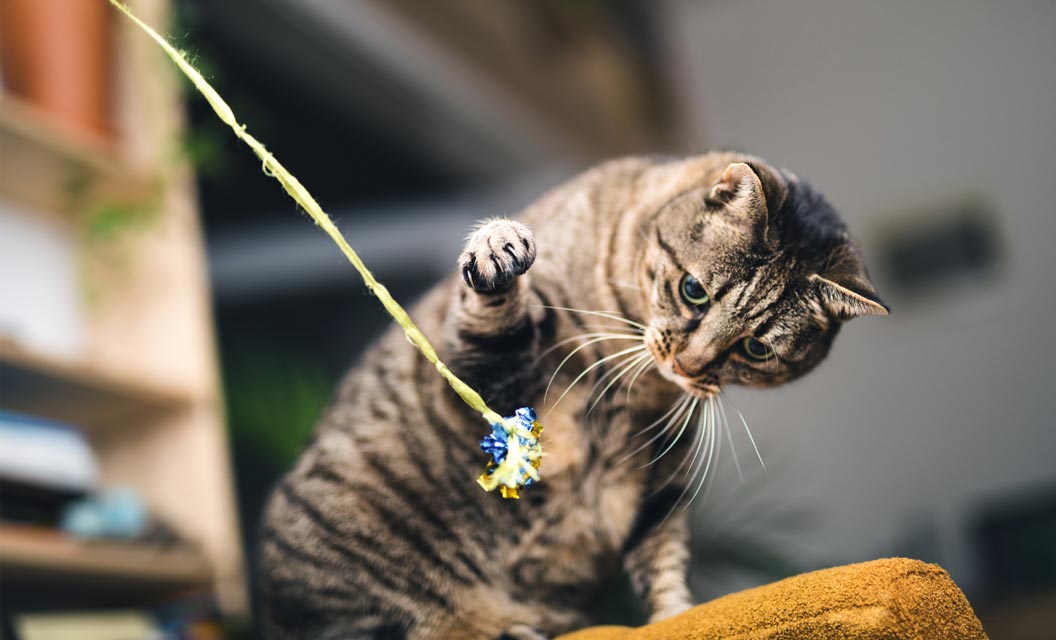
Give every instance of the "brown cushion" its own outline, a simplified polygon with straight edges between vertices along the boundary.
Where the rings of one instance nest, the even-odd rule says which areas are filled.
[[[900,639],[985,640],[986,635],[965,596],[941,567],[914,560],[895,558],[838,567],[795,576],[778,582],[722,597],[669,619],[635,629],[624,627],[594,627],[563,636],[559,640],[644,640],[721,639],[728,640]]]

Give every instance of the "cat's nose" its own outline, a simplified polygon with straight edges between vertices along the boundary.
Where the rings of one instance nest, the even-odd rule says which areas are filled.
[[[673,359],[672,364],[672,369],[675,373],[684,377],[691,377],[687,372],[685,368],[681,363],[680,358],[678,354],[676,354]]]
[[[672,359],[671,364],[672,371],[677,374],[686,378],[694,379],[698,378],[706,373],[717,355],[704,354],[690,353],[684,353],[676,354]]]

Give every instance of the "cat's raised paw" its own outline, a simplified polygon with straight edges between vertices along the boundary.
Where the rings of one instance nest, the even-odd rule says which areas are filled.
[[[534,262],[536,255],[534,236],[530,229],[521,223],[505,219],[494,219],[484,223],[471,234],[459,259],[459,268],[466,285],[480,293],[492,293],[506,290],[516,277],[526,272]]]
[[[494,640],[548,640],[549,637],[540,629],[524,624],[520,624],[511,626]]]

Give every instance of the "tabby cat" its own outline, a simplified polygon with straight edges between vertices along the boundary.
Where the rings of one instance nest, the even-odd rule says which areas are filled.
[[[773,386],[807,373],[825,357],[842,322],[859,315],[886,314],[845,226],[819,192],[790,173],[742,153],[713,153],[686,159],[631,158],[606,163],[553,190],[513,220],[491,220],[474,229],[459,260],[460,271],[429,293],[412,314],[452,369],[504,416],[525,405],[536,406],[545,425],[542,482],[523,490],[519,501],[484,492],[473,481],[486,459],[477,446],[488,427],[460,401],[396,328],[386,334],[342,384],[298,463],[279,484],[268,505],[260,545],[262,626],[268,638],[545,638],[584,625],[604,583],[626,570],[652,622],[689,608],[686,504],[700,489],[721,431],[714,404],[724,385]]]

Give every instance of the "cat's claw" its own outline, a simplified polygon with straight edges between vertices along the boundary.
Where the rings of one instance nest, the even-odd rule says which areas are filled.
[[[512,625],[494,640],[549,640],[549,637],[540,629],[524,624]]]
[[[502,291],[509,287],[516,277],[526,272],[534,262],[536,255],[534,235],[528,227],[518,222],[505,219],[494,219],[484,223],[471,234],[459,259],[459,269],[466,284],[479,293],[492,293]]]

